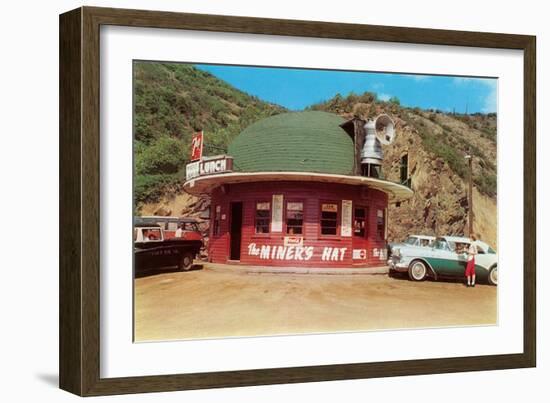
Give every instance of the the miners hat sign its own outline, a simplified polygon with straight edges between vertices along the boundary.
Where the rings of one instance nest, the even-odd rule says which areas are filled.
[[[191,157],[191,161],[197,161],[201,159],[202,158],[203,148],[203,133],[204,132],[200,131],[196,133],[194,133],[192,138]]]

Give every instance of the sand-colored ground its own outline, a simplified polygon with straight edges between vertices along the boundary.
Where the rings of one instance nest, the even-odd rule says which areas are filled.
[[[459,282],[411,282],[404,278],[393,278],[386,275],[355,275],[269,274],[248,273],[244,271],[214,270],[206,268],[187,272],[150,273],[135,279],[135,341],[265,335],[374,330],[381,329],[495,324],[497,316],[497,287],[479,284],[474,288],[467,288]]]

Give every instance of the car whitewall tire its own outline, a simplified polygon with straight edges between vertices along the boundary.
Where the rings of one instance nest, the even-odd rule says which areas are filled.
[[[428,271],[426,266],[423,262],[419,261],[413,261],[409,267],[408,273],[409,275],[410,280],[417,281],[423,281],[427,276]]]
[[[495,287],[498,283],[498,270],[497,266],[495,266],[489,270],[488,281],[490,285],[495,285]]]
[[[180,270],[184,271],[188,271],[191,267],[193,263],[193,254],[189,252],[187,252],[182,255],[179,266],[178,266]]]

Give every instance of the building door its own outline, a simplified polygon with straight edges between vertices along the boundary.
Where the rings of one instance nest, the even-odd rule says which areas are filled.
[[[230,260],[240,260],[241,243],[242,233],[242,202],[232,202],[231,205],[230,230]]]

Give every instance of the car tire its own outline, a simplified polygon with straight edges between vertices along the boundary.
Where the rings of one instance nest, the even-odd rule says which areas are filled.
[[[497,266],[495,266],[491,268],[488,275],[488,283],[491,285],[496,286],[498,283],[498,270]]]
[[[421,261],[417,260],[410,263],[408,271],[409,279],[413,281],[421,281],[425,280],[428,274],[428,270],[426,264]]]
[[[178,266],[179,270],[184,271],[188,271],[192,267],[194,258],[193,254],[190,252],[184,252],[180,260],[180,262]]]

